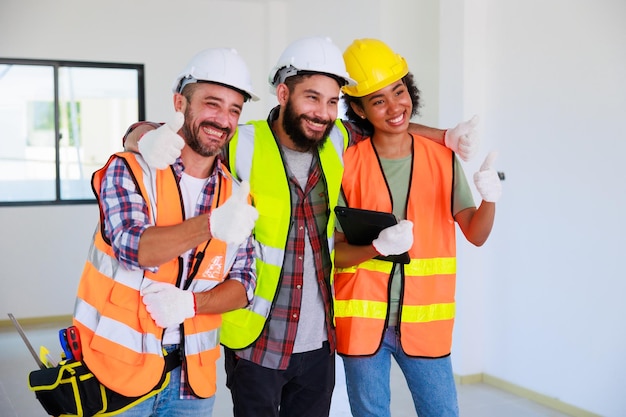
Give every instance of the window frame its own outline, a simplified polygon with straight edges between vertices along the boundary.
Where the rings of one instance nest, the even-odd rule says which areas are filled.
[[[73,205],[96,204],[95,196],[89,199],[61,199],[61,173],[60,146],[61,124],[60,117],[59,68],[66,67],[108,69],[129,69],[137,71],[137,90],[138,120],[145,120],[145,64],[133,63],[86,61],[40,59],[14,58],[0,58],[0,65],[23,65],[52,67],[53,73],[54,99],[54,126],[55,148],[54,152],[55,162],[55,200],[4,201],[0,201],[0,207],[59,205]],[[124,133],[120,131],[120,138]]]

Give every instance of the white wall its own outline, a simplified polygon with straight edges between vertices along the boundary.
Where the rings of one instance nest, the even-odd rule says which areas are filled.
[[[441,1],[441,26],[452,30],[442,33],[442,82],[452,84],[450,96],[441,96],[442,121],[450,114],[463,117],[477,112],[482,115],[483,149],[481,157],[466,167],[466,172],[474,172],[489,149],[499,149],[498,169],[506,173],[503,198],[499,204],[495,228],[489,242],[480,250],[460,245],[459,316],[455,342],[455,368],[482,372],[600,415],[617,417],[626,415],[626,399],[623,394],[626,383],[626,333],[622,318],[626,316],[626,304],[622,301],[626,286],[621,258],[626,247],[626,228],[620,218],[626,210],[622,161],[626,145],[626,130],[623,123],[626,110],[626,2],[619,0],[579,0],[507,2],[496,0],[472,0],[464,1]],[[477,321],[475,334],[466,317]]]
[[[626,399],[623,394],[626,383],[626,333],[623,319],[626,315],[626,305],[623,301],[626,284],[622,258],[626,245],[626,227],[620,218],[626,211],[623,162],[626,145],[625,115],[626,107],[626,2],[620,0],[526,1],[522,6],[504,7],[497,1],[491,0],[488,7],[499,19],[489,19],[487,51],[488,78],[494,80],[487,90],[486,112],[491,117],[485,127],[488,137],[503,144],[502,167],[508,172],[510,192],[500,208],[502,226],[496,234],[493,269],[487,280],[488,332],[485,371],[605,416],[626,416]]]
[[[626,107],[626,3],[621,0],[532,0],[521,2],[494,0],[347,0],[339,2],[328,0],[251,0],[111,1],[100,4],[78,1],[1,0],[0,7],[0,57],[44,58],[145,63],[148,119],[167,119],[171,110],[170,81],[188,58],[200,49],[211,46],[234,46],[250,65],[262,102],[247,105],[242,119],[263,118],[273,102],[266,89],[267,72],[286,44],[301,35],[329,34],[342,49],[357,37],[381,37],[406,57],[424,95],[423,122],[447,127],[477,112],[481,116],[482,154],[464,167],[470,178],[489,149],[499,149],[498,169],[507,173],[493,235],[482,249],[459,243],[458,315],[453,354],[455,371],[462,375],[485,373],[606,417],[626,416],[626,400],[621,392],[626,384],[626,333],[622,321],[626,308],[621,299],[626,289],[619,256],[626,246],[626,229],[619,215],[626,212],[625,176],[619,164],[626,149],[626,131],[623,123]],[[0,208],[0,259],[5,267],[0,306],[22,318],[71,313],[77,281],[97,214],[94,205],[53,207]]]
[[[12,312],[17,318],[28,317],[41,317],[55,315],[67,315],[72,313],[77,286],[98,217],[97,205],[85,205],[0,208],[0,228],[2,236],[0,240],[0,259],[5,268],[2,279],[3,289],[0,293],[0,320],[7,320],[6,314]]]

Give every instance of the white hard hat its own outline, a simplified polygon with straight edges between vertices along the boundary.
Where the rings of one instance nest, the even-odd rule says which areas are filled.
[[[342,53],[329,37],[306,37],[298,40],[289,45],[283,52],[274,68],[270,71],[268,79],[270,86],[270,91],[275,94],[277,85],[284,82],[286,78],[296,75],[300,72],[309,72],[326,74],[343,81],[343,85],[356,85],[355,81],[350,77],[346,70]]]
[[[172,89],[174,93],[180,93],[185,85],[201,81],[207,81],[233,88],[242,92],[245,96],[253,101],[258,101],[259,97],[254,94],[249,71],[244,61],[239,55],[235,49],[229,48],[210,48],[200,52],[191,59],[183,71],[179,74],[174,83]]]

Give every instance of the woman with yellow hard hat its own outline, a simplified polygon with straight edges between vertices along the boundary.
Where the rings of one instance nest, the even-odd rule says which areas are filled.
[[[390,416],[390,360],[392,356],[403,371],[419,417],[441,417],[458,416],[457,399],[450,358],[451,340],[455,308],[454,300],[456,268],[455,221],[469,242],[481,246],[490,234],[494,220],[496,200],[500,197],[501,187],[497,172],[490,167],[493,160],[492,153],[474,177],[475,184],[483,200],[477,209],[468,183],[458,160],[452,151],[420,136],[409,133],[409,124],[419,107],[419,91],[404,59],[379,40],[361,39],[353,42],[344,53],[346,68],[357,84],[343,87],[348,119],[373,133],[371,137],[349,148],[344,155],[343,199],[338,205],[394,213],[399,223],[384,229],[370,246],[350,245],[338,226],[335,250],[335,314],[338,353],[343,357],[349,399],[353,416]],[[411,257],[408,264],[386,260],[386,256],[406,253]]]

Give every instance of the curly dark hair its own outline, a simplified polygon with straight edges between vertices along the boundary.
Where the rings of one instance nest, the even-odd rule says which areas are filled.
[[[346,115],[347,119],[356,124],[360,128],[373,133],[374,128],[370,121],[359,116],[356,113],[352,108],[351,103],[353,103],[362,108],[362,97],[354,97],[344,93],[342,99],[346,108]],[[420,100],[420,91],[415,83],[413,74],[409,72],[402,79],[402,81],[406,86],[410,95],[413,107],[411,117],[419,114]]]

